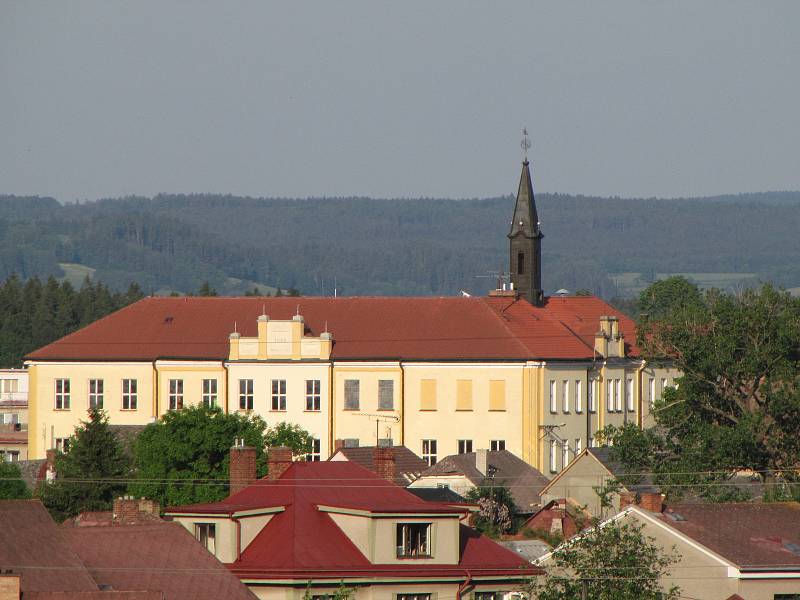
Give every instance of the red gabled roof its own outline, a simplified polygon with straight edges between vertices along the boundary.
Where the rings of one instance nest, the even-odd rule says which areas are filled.
[[[412,577],[455,576],[462,577],[465,569],[476,570],[475,575],[506,577],[532,575],[539,571],[516,555],[467,527],[461,526],[461,556],[458,565],[431,565],[413,561],[400,565],[372,564],[359,550],[322,507],[333,507],[378,513],[425,514],[450,514],[463,512],[453,506],[427,502],[350,461],[295,463],[276,481],[261,480],[221,502],[169,508],[167,514],[192,513],[230,513],[240,510],[281,507],[283,511],[276,514],[243,552],[240,559],[227,566],[242,579],[340,579],[346,577],[373,576]]]
[[[327,297],[273,298],[251,297],[150,297],[139,301],[29,354],[27,358],[33,360],[151,360],[162,358],[223,360],[229,355],[228,336],[235,328],[245,337],[257,336],[257,317],[265,311],[272,319],[288,320],[298,312],[305,318],[307,334],[317,336],[328,328],[334,339],[332,359],[470,360],[520,360],[554,358],[567,359],[590,358],[600,315],[618,313],[601,300],[591,297],[549,298],[543,308],[532,307],[527,301],[506,298],[452,297]],[[634,338],[633,322],[620,317],[621,327],[630,343]]]

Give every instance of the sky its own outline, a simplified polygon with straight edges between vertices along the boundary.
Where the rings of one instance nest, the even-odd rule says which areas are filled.
[[[537,191],[635,197],[669,197],[800,189],[800,2],[793,0],[762,2],[729,0],[495,2],[459,0],[245,2],[69,0],[0,0],[0,194],[47,195],[66,201],[164,193],[220,193],[255,196],[489,197],[514,193],[519,173],[521,128],[527,127],[531,137],[530,157]]]

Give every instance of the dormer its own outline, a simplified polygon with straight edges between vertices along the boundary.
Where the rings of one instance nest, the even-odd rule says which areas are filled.
[[[615,316],[601,316],[598,330],[595,335],[595,341],[594,348],[596,352],[606,358],[619,358],[625,356],[625,345],[624,336],[619,327],[619,319]]]
[[[307,335],[303,315],[297,314],[289,320],[270,319],[269,315],[263,314],[257,318],[257,337],[244,337],[236,332],[229,335],[229,360],[259,360],[263,361],[274,360],[286,361],[313,360],[329,360],[333,343],[333,335],[326,331],[317,336]]]

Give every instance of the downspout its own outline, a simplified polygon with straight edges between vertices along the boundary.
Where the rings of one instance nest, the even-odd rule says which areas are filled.
[[[223,397],[224,403],[224,411],[227,415],[229,412],[229,370],[224,359],[221,363],[222,368],[224,372],[224,379],[223,383],[224,387],[224,393]]]
[[[399,361],[401,375],[400,384],[400,445],[405,446],[405,374],[403,362]]]
[[[157,365],[157,358],[152,361],[154,377],[153,396],[153,418],[157,421],[159,417],[159,389],[160,385],[159,376]]]
[[[462,600],[462,595],[470,585],[472,581],[472,576],[469,570],[465,571],[466,576],[465,580],[459,584],[456,595],[456,600]]]
[[[241,523],[238,517],[231,516],[232,521],[236,524],[236,561],[238,562],[241,558]]]
[[[334,445],[335,447],[334,433],[335,429],[334,424],[335,413],[334,408],[334,401],[333,392],[335,384],[333,377],[333,362],[329,360],[328,373],[328,403],[329,409],[328,430],[329,444],[328,457],[332,456],[335,450]]]
[[[586,405],[586,448],[590,447],[591,431],[591,412],[589,404],[590,390],[592,394],[594,391],[589,389],[592,384],[590,373],[593,369],[593,365],[586,371],[586,392],[587,396]],[[595,405],[596,407],[596,399],[594,399]]]
[[[643,397],[643,372],[647,365],[647,361],[643,358],[640,366],[637,370],[637,394],[638,416],[639,426],[643,427],[644,423],[643,406],[644,408]]]

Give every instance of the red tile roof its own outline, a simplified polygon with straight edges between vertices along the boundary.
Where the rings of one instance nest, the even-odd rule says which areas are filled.
[[[699,543],[744,570],[785,569],[800,571],[800,503],[737,503],[715,504],[674,504],[658,517],[667,525]]]
[[[274,319],[289,319],[298,312],[304,316],[308,335],[318,335],[327,328],[334,336],[333,359],[476,360],[507,360],[588,358],[592,357],[593,335],[599,326],[599,315],[618,313],[607,304],[594,297],[549,298],[543,308],[532,307],[527,301],[510,298],[446,297],[305,297],[297,298],[149,297],[120,310],[28,355],[31,360],[151,360],[159,358],[209,359],[222,360],[228,356],[228,336],[236,327],[243,336],[257,336],[256,319],[264,311]],[[621,328],[630,342],[634,339],[633,322],[621,317]]]
[[[462,577],[466,568],[476,576],[525,577],[539,572],[523,559],[467,527],[461,526],[461,556],[458,565],[421,564],[417,561],[399,565],[372,564],[335,523],[328,513],[320,510],[319,505],[377,512],[432,514],[452,514],[462,511],[451,506],[424,501],[402,488],[384,480],[357,464],[349,461],[295,463],[276,481],[261,480],[219,503],[170,508],[166,514],[192,513],[228,513],[238,510],[272,507],[284,507],[283,511],[276,514],[243,552],[241,558],[227,566],[241,578],[271,579],[340,579],[344,577]]]

